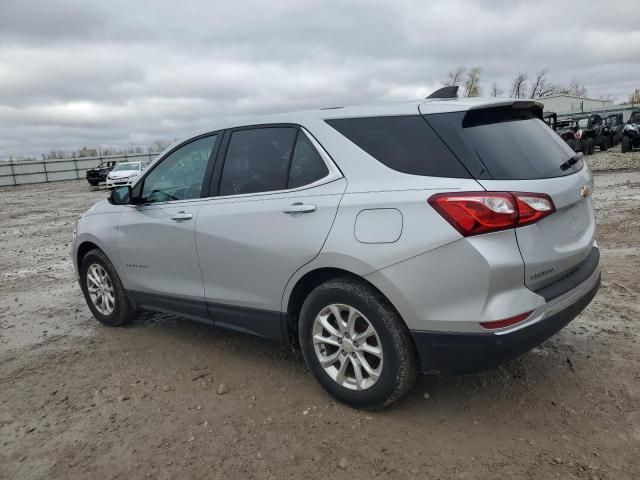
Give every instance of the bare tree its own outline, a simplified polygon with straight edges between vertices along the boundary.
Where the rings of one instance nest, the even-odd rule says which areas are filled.
[[[480,88],[479,84],[481,71],[483,70],[479,67],[474,67],[469,70],[464,85],[465,92],[464,95],[466,97],[475,97],[480,95]]]
[[[554,93],[557,88],[547,80],[548,69],[546,68],[537,73],[531,87],[530,94],[530,98],[539,98],[550,95]]]
[[[163,151],[170,146],[171,142],[164,139],[156,139],[147,148],[148,153],[158,153]]]
[[[490,89],[490,93],[492,97],[501,97],[504,92],[504,90],[496,83],[498,82],[494,82],[491,86]]]
[[[513,80],[512,83],[511,97],[516,98],[525,98],[526,96],[527,85],[528,75],[526,72],[519,72]]]
[[[454,70],[449,72],[447,78],[444,82],[444,86],[455,86],[459,85],[462,81],[465,72],[467,68],[460,66]]]
[[[587,94],[587,89],[583,82],[579,81],[577,78],[573,78],[568,86],[562,86],[557,89],[558,93],[570,95],[578,97],[585,97]]]
[[[589,93],[583,82],[579,81],[577,78],[573,78],[569,84],[569,88],[570,94],[580,98],[584,97]]]

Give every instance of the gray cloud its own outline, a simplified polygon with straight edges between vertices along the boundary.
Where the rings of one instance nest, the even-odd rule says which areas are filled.
[[[494,80],[507,92],[512,77],[519,71],[535,72],[548,67],[551,82],[567,83],[575,76],[585,83],[591,96],[610,95],[621,101],[640,84],[640,28],[625,2],[491,1],[297,1],[291,0],[216,2],[88,1],[51,0],[37,3],[20,0],[2,0],[0,10],[0,158],[18,154],[37,154],[53,149],[149,142],[156,138],[177,138],[225,116],[420,97],[439,86],[449,70],[458,65],[483,66],[482,83],[486,91]]]

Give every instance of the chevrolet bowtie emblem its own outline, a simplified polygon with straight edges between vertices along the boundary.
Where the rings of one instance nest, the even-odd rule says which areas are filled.
[[[581,189],[580,194],[581,196],[586,198],[587,197],[590,195],[591,195],[592,191],[591,187],[588,185],[584,185]]]

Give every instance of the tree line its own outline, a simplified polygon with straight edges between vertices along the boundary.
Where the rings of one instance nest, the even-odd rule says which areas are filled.
[[[27,161],[64,159],[71,158],[98,157],[160,153],[170,146],[174,142],[162,139],[158,139],[147,145],[135,145],[131,144],[124,146],[106,146],[94,148],[89,148],[85,147],[75,150],[50,150],[49,152],[41,154],[41,158],[30,155],[17,156],[13,155],[8,156],[10,161]]]
[[[495,97],[500,97],[507,93],[509,97],[518,98],[538,98],[558,94],[566,94],[584,98],[589,93],[584,83],[575,78],[567,85],[552,83],[548,77],[548,69],[544,68],[531,77],[526,71],[517,72],[506,92],[504,88],[495,81],[490,85],[487,92],[483,92],[481,81],[482,67],[467,68],[462,65],[449,72],[444,82],[444,86],[459,86],[461,95],[465,97],[475,97],[483,94]]]

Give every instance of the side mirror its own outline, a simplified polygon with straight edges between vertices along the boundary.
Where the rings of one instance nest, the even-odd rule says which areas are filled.
[[[118,187],[112,190],[109,199],[110,203],[117,205],[125,205],[130,203],[132,195],[132,190],[131,186],[127,185]]]

